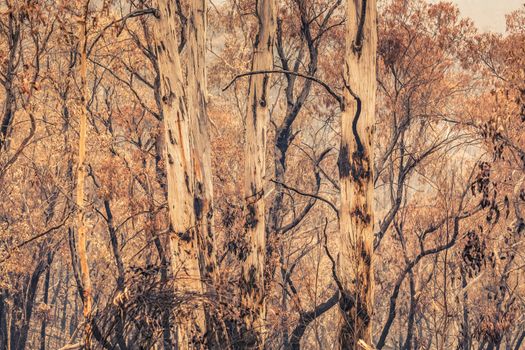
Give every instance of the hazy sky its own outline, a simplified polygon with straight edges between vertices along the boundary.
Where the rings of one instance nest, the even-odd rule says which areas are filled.
[[[525,0],[451,0],[458,5],[463,16],[470,17],[481,30],[486,31],[490,31],[505,32],[505,14],[522,7],[525,2]]]

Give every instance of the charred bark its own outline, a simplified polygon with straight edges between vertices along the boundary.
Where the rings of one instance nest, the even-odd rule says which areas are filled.
[[[8,343],[8,339],[7,318],[8,313],[7,300],[8,294],[7,290],[2,289],[0,292],[0,348],[7,349]]]
[[[51,270],[52,254],[48,253],[47,260],[47,269],[44,282],[43,291],[43,303],[48,305],[49,291],[50,280]],[[47,315],[44,315],[41,322],[40,337],[40,350],[46,350],[46,337],[47,319]]]
[[[347,2],[347,34],[346,38],[344,106],[342,114],[342,137],[338,163],[341,187],[340,233],[341,245],[341,258],[339,266],[339,272],[342,288],[341,292],[340,309],[343,321],[339,337],[339,349],[358,349],[360,340],[372,345],[371,320],[373,309],[373,225],[374,220],[373,201],[374,186],[373,181],[373,132],[375,120],[377,27],[376,20],[376,0],[360,0]]]
[[[269,74],[250,75],[247,108],[245,119],[245,168],[244,191],[246,215],[245,222],[245,234],[248,245],[247,257],[241,264],[241,315],[244,329],[240,333],[244,335],[243,343],[248,347],[262,348],[264,341],[264,331],[266,314],[265,305],[265,284],[264,280],[266,255],[266,246],[264,188],[267,128],[269,117]],[[274,0],[259,0],[256,4],[256,14],[258,21],[258,31],[254,40],[251,71],[268,70],[273,69],[273,50],[276,21],[276,12]]]
[[[168,210],[170,221],[170,227],[173,232],[169,243],[171,271],[179,274],[175,278],[178,282],[175,287],[182,292],[202,294],[203,290],[199,259],[199,240],[196,228],[196,220],[193,159],[191,149],[191,134],[192,120],[187,108],[185,87],[177,41],[177,10],[174,3],[166,0],[159,0],[153,3],[157,9],[157,17],[154,21],[153,38],[159,71],[160,83],[160,97],[164,128],[164,143],[166,158],[166,167],[168,202]],[[194,344],[202,343],[205,329],[205,316],[202,306],[190,307],[188,311],[189,316],[178,320],[178,346],[183,349],[189,348]]]

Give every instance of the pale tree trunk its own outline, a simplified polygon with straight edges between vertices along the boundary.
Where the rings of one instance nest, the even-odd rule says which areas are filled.
[[[265,301],[264,271],[266,250],[265,227],[264,182],[265,175],[266,134],[269,117],[269,74],[256,74],[250,76],[247,109],[245,120],[245,180],[244,189],[246,216],[245,225],[248,250],[242,265],[241,298],[244,326],[248,328],[244,338],[262,348],[264,334],[264,321],[266,316]],[[256,14],[258,19],[259,27],[253,46],[252,71],[269,70],[273,69],[273,45],[275,36],[276,20],[276,13],[274,0],[257,0],[256,5]]]
[[[374,214],[373,207],[374,194],[373,177],[373,135],[375,116],[377,27],[376,29],[376,0],[348,0],[347,7],[346,40],[344,106],[342,113],[342,134],[339,158],[339,170],[341,186],[340,237],[340,257],[338,274],[342,291],[340,306],[343,319],[339,337],[339,348],[344,349],[360,349],[364,346],[357,343],[372,344],[372,334],[371,322],[373,298],[373,271],[372,267]]]
[[[188,23],[188,35],[187,48],[188,52],[187,91],[188,111],[191,121],[194,181],[194,205],[202,260],[201,273],[206,282],[211,283],[215,280],[216,261],[214,237],[213,204],[213,192],[209,127],[207,111],[207,85],[205,56],[206,52],[206,16],[207,0],[191,0],[190,5],[190,15]]]
[[[80,79],[81,101],[79,120],[79,136],[78,165],[76,189],[77,223],[77,245],[76,249],[78,257],[83,296],[83,313],[85,321],[85,348],[89,350],[91,345],[92,287],[86,249],[86,235],[85,216],[84,193],[86,170],[86,152],[88,91],[87,84],[87,29],[86,24],[88,11],[89,1],[85,1],[83,17],[80,21],[78,34],[80,47]]]
[[[158,17],[154,22],[153,32],[160,76],[160,90],[165,134],[167,190],[168,194],[168,210],[172,232],[170,242],[172,272],[176,282],[175,286],[179,292],[201,294],[203,290],[199,265],[199,247],[196,226],[196,209],[194,205],[194,181],[190,140],[191,121],[185,105],[184,83],[178,47],[175,2],[167,0],[157,0],[155,4],[158,11]],[[192,348],[194,342],[200,342],[205,328],[205,319],[202,307],[195,307],[188,305],[188,316],[183,319],[177,319],[178,327],[177,337],[179,349],[187,349]]]
[[[194,207],[196,218],[196,226],[199,243],[199,255],[201,276],[206,284],[206,290],[211,297],[218,298],[216,288],[218,280],[217,261],[214,228],[213,180],[211,162],[211,145],[209,125],[207,110],[207,94],[206,45],[207,13],[207,0],[191,0],[189,8],[189,20],[187,24],[187,75],[186,79],[187,89],[188,114],[191,121],[192,149],[194,184]],[[207,329],[208,347],[217,347],[224,346],[226,333],[222,325],[223,321],[218,313],[205,308]]]

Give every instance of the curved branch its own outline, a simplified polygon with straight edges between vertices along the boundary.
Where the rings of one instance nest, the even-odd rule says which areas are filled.
[[[122,26],[124,26],[125,22],[130,18],[138,17],[144,15],[152,14],[155,15],[157,10],[153,8],[149,8],[145,9],[142,9],[131,12],[121,18],[117,20],[113,21],[104,27],[95,38],[88,49],[87,54],[89,56],[95,45],[103,36],[107,30],[118,23],[123,22]],[[120,29],[118,34],[120,34],[122,28]]]
[[[339,299],[339,291],[336,291],[328,300],[319,305],[309,312],[301,313],[297,326],[294,329],[291,334],[290,341],[290,346],[292,350],[300,350],[300,343],[301,339],[305,332],[309,324],[313,321],[318,317],[322,315],[329,310],[338,303]]]
[[[286,189],[293,191],[300,195],[309,197],[317,199],[322,201],[329,205],[334,211],[336,214],[337,218],[339,218],[339,212],[335,205],[333,203],[326,199],[318,195],[303,192],[299,190],[289,186],[281,182],[274,180],[269,180],[272,182],[278,184],[282,186]]]
[[[282,235],[295,227],[303,220],[313,207],[318,199],[311,196],[311,198],[301,212],[293,221],[283,227],[280,228],[279,231]],[[315,195],[318,195],[320,190],[321,184],[321,177],[319,171],[319,165],[321,161],[325,158],[332,148],[329,148],[324,151],[321,154],[315,161],[314,168],[314,173],[316,181],[315,188]]]
[[[230,87],[240,78],[253,75],[262,74],[269,74],[273,73],[288,74],[296,76],[313,81],[317,83],[323,87],[330,95],[336,99],[341,109],[343,105],[343,100],[342,96],[338,95],[328,84],[315,77],[296,72],[285,70],[260,70],[256,71],[253,71],[240,74],[235,76],[221,91],[226,91]]]
[[[70,215],[71,215],[71,212],[69,212],[63,221],[55,226],[52,227],[41,233],[34,236],[27,240],[22,242],[15,246],[15,249],[18,249],[40,238],[49,234],[54,231],[59,229],[65,225],[68,220]],[[6,261],[10,258],[11,254],[7,254],[9,255],[0,261],[0,263],[4,263]]]
[[[445,244],[429,249],[422,248],[421,252],[412,260],[407,265],[397,279],[392,293],[390,297],[390,303],[388,317],[381,333],[380,338],[376,346],[378,350],[382,349],[385,345],[387,337],[396,315],[397,299],[402,285],[407,275],[411,273],[413,269],[424,257],[442,252],[449,249],[455,245],[459,237],[459,225],[460,221],[478,212],[481,208],[477,206],[471,212],[456,215],[453,219],[453,234],[450,240]],[[449,218],[446,218],[437,225],[431,225],[425,232],[434,231],[447,222]]]

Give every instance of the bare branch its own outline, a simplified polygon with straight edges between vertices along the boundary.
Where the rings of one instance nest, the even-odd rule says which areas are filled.
[[[329,205],[334,211],[337,217],[339,218],[339,212],[335,205],[333,203],[326,199],[318,195],[307,193],[289,186],[285,184],[272,179],[271,182],[278,184],[282,186],[286,189],[290,190],[297,193],[297,194],[308,197],[311,197],[322,201]]]
[[[294,75],[299,77],[313,81],[317,83],[323,87],[338,103],[341,109],[343,105],[343,97],[338,94],[326,83],[317,78],[297,72],[290,71],[286,70],[261,70],[259,71],[253,71],[240,74],[234,77],[222,90],[223,91],[227,90],[229,87],[235,83],[237,79],[248,76],[259,74],[269,74],[273,73],[288,74]]]

